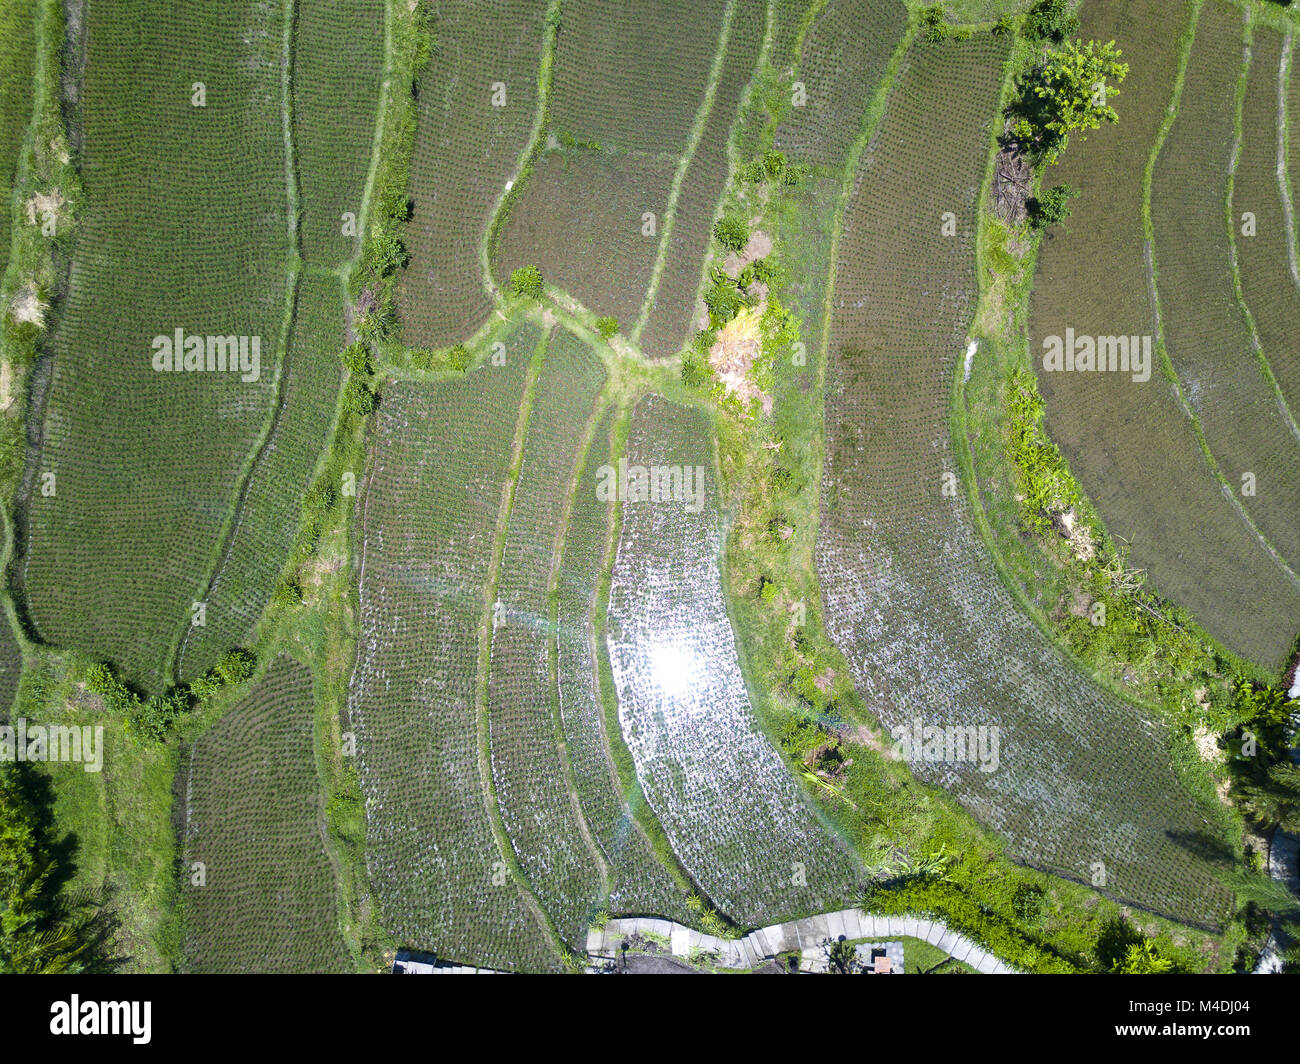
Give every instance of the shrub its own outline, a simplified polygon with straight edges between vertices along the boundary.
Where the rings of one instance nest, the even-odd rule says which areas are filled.
[[[354,342],[342,351],[341,358],[344,365],[350,372],[370,374],[374,371],[369,350],[364,343]]]
[[[715,325],[724,325],[736,316],[744,304],[740,294],[733,283],[716,277],[711,287],[704,293],[703,300]]]
[[[223,683],[232,685],[244,682],[252,676],[255,665],[255,658],[250,652],[237,648],[229,651],[218,660],[212,671]]]
[[[725,249],[734,252],[741,252],[747,244],[750,236],[747,223],[741,218],[733,215],[721,218],[714,226],[713,233]]]
[[[289,579],[280,582],[276,587],[272,596],[272,604],[279,608],[291,608],[301,605],[303,601],[303,594],[302,587],[296,579]]]
[[[394,232],[380,229],[369,243],[367,254],[367,267],[380,277],[388,276],[406,265],[410,257],[401,238]]]
[[[804,164],[786,165],[781,177],[781,181],[784,187],[792,188],[797,186],[809,172],[809,167]]]
[[[368,416],[374,409],[376,405],[376,393],[357,375],[353,375],[349,380],[344,390],[344,406],[347,411],[361,417]]]
[[[1069,10],[1069,0],[1037,0],[1026,15],[1023,25],[1024,34],[1031,39],[1059,43],[1076,33],[1079,27],[1078,19]]]
[[[619,331],[619,323],[616,317],[608,316],[603,316],[596,319],[595,325],[598,332],[607,342]]]
[[[942,41],[948,36],[949,30],[942,5],[935,4],[921,11],[920,26],[924,40],[930,43],[936,43]]]
[[[754,278],[759,281],[766,283],[771,282],[775,276],[776,272],[776,267],[771,256],[756,260],[750,264]]]
[[[453,369],[459,372],[463,372],[467,371],[471,363],[471,356],[466,346],[462,344],[456,344],[450,349],[449,356],[449,363]]]
[[[1044,901],[1044,893],[1041,888],[1029,883],[1022,883],[1015,891],[1012,896],[1012,909],[1018,919],[1028,925],[1037,924],[1042,917]]]
[[[153,697],[147,703],[136,698],[127,715],[126,728],[136,738],[157,743],[163,742],[178,719],[189,707],[188,691],[183,688],[173,688],[163,695]]]
[[[1162,974],[1170,971],[1173,966],[1172,961],[1160,955],[1149,939],[1143,939],[1139,942],[1131,943],[1127,948],[1123,958],[1113,967],[1112,971],[1117,974]]]
[[[1047,437],[1042,425],[1044,407],[1033,373],[1017,368],[1010,376],[1007,387],[1009,433],[1007,455],[1015,471],[1018,493],[1021,497],[1021,521],[1028,530],[1043,533],[1051,531],[1053,515],[1067,510],[1080,501],[1078,490],[1065,460],[1054,442]]]
[[[706,360],[700,352],[693,348],[683,356],[681,375],[682,382],[689,388],[701,388],[710,383],[712,375]]]
[[[537,300],[543,296],[544,284],[540,269],[535,265],[526,265],[516,269],[511,273],[510,283],[511,289],[515,295],[525,298]]]
[[[1029,199],[1026,206],[1030,223],[1033,228],[1041,231],[1053,225],[1062,223],[1070,214],[1069,200],[1078,196],[1079,192],[1070,185],[1062,184],[1043,191],[1040,196]]]

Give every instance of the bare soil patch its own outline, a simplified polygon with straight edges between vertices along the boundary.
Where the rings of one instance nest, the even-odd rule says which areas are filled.
[[[772,397],[761,390],[753,381],[750,371],[761,350],[761,314],[758,308],[748,308],[740,313],[719,331],[717,338],[709,353],[709,364],[714,373],[723,384],[727,395],[734,395],[746,409],[757,399],[765,416],[771,414],[773,403]]]

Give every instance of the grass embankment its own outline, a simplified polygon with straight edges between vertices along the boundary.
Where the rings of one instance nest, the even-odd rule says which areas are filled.
[[[25,423],[28,377],[47,332],[53,302],[60,289],[81,198],[81,187],[61,109],[60,73],[65,29],[61,4],[51,0],[32,6],[33,25],[12,25],[13,36],[6,39],[17,49],[28,48],[30,83],[20,88],[16,81],[24,65],[16,60],[9,69],[3,113],[11,130],[26,129],[13,161],[12,187],[5,186],[11,197],[5,204],[10,217],[4,231],[8,239],[7,262],[0,288],[3,354],[0,430],[0,494],[12,501],[19,486],[26,450]],[[5,17],[14,18],[21,4],[12,4]]]

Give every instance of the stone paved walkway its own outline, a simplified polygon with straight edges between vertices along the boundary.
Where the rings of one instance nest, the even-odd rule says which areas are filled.
[[[800,971],[825,971],[825,960],[820,943],[843,935],[848,939],[881,939],[898,936],[920,938],[985,974],[1014,974],[1015,970],[968,939],[948,929],[942,922],[923,917],[871,915],[859,909],[849,909],[765,927],[734,941],[707,935],[665,919],[646,918],[610,919],[602,929],[589,929],[587,951],[592,958],[605,959],[617,957],[621,943],[636,934],[649,935],[668,942],[672,955],[685,958],[697,950],[715,955],[720,968],[753,969],[781,953],[796,951],[801,954]]]

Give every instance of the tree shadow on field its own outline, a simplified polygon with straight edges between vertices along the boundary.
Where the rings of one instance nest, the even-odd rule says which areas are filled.
[[[71,884],[78,870],[76,856],[81,842],[75,832],[60,833],[54,813],[55,794],[51,777],[26,761],[8,764],[9,780],[30,817],[33,836],[32,854],[38,865],[48,870],[34,901],[34,908],[44,914],[43,926],[68,926],[82,945],[79,959],[82,972],[103,973],[117,971],[127,959],[114,955],[114,944],[120,920],[110,905],[111,892],[108,888],[90,889],[72,889]]]
[[[1235,856],[1231,847],[1222,840],[1206,832],[1192,831],[1178,831],[1166,830],[1164,834],[1172,842],[1200,860],[1221,868],[1231,868],[1235,862]]]
[[[1097,942],[1097,956],[1104,971],[1112,971],[1124,958],[1129,946],[1143,942],[1145,937],[1140,931],[1123,918],[1117,916],[1108,921],[1103,927]]]

